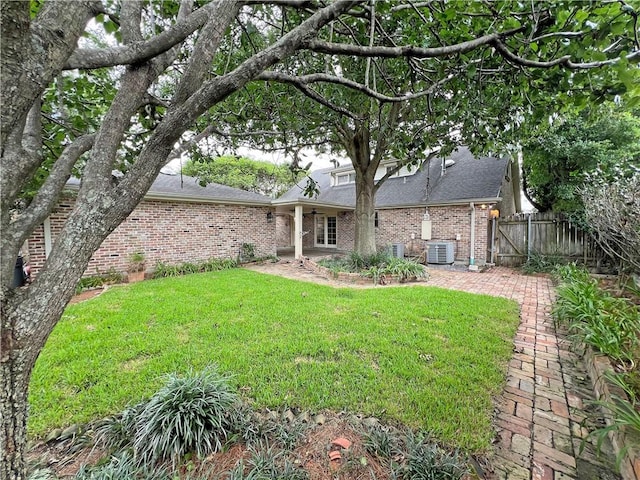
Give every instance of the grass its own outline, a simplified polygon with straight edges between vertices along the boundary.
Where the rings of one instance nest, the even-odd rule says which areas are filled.
[[[152,395],[164,382],[167,373],[202,369],[213,363],[223,372],[232,374],[235,385],[256,407],[296,406],[316,411],[323,409],[357,411],[432,431],[442,442],[471,451],[487,450],[493,435],[491,427],[492,396],[500,393],[518,321],[518,305],[504,299],[420,286],[378,289],[336,289],[238,269],[154,280],[113,288],[93,300],[70,306],[50,337],[34,369],[30,391],[31,413],[29,424],[30,434],[37,437],[56,427],[98,419]]]

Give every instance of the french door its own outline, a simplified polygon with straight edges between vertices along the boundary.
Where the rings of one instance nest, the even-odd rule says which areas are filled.
[[[337,217],[333,216],[317,215],[315,217],[315,247],[335,248],[337,244]]]

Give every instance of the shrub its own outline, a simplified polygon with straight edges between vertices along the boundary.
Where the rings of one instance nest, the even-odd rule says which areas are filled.
[[[308,476],[307,472],[297,467],[285,457],[282,451],[277,451],[272,447],[262,446],[258,449],[251,449],[251,456],[247,463],[250,469],[248,475],[244,478],[249,479],[274,480],[306,480]]]
[[[255,244],[251,243],[243,243],[240,249],[238,259],[238,263],[247,262],[253,261],[256,257],[256,251]]]
[[[146,405],[146,402],[142,402],[127,408],[121,413],[108,418],[102,421],[95,427],[96,443],[114,451],[121,450],[131,447],[136,433],[136,425]]]
[[[76,286],[76,295],[86,290],[112,284],[123,283],[125,276],[115,271],[115,269],[111,269],[107,272],[102,274],[99,273],[95,275],[81,278]]]
[[[556,254],[543,254],[536,252],[531,252],[525,264],[523,264],[521,268],[523,272],[527,274],[540,273],[551,273],[558,266],[566,263],[565,259],[560,255]]]
[[[123,480],[127,479],[146,480],[169,480],[170,478],[166,473],[158,470],[148,470],[137,465],[129,452],[121,452],[116,455],[112,456],[108,463],[103,464],[92,467],[83,466],[76,475],[76,480]]]
[[[193,273],[201,273],[213,271],[217,271],[235,268],[239,265],[234,259],[223,259],[213,258],[198,263],[186,262],[175,265],[166,264],[162,262],[158,262],[155,267],[153,273],[153,278],[175,277]]]
[[[390,258],[386,265],[385,273],[398,277],[399,281],[404,282],[414,277],[419,278],[426,277],[426,270],[424,266],[416,262],[398,258]]]
[[[142,465],[151,465],[160,460],[170,459],[174,462],[187,453],[194,452],[200,457],[212,452],[219,451],[229,435],[228,413],[239,400],[238,395],[229,388],[228,380],[211,367],[199,373],[191,373],[183,377],[170,375],[167,384],[152,397],[138,416],[135,438],[133,444],[135,457]]]
[[[375,284],[381,283],[385,276],[395,276],[402,282],[406,281],[413,277],[420,278],[425,278],[427,274],[425,266],[413,261],[389,256],[388,251],[382,250],[379,252],[369,256],[363,256],[356,252],[351,252],[347,258],[332,257],[331,259],[325,259],[318,261],[319,265],[326,267],[335,275],[341,272],[359,273],[364,276],[372,278]]]
[[[387,250],[382,249],[375,253],[370,255],[362,255],[354,251],[349,253],[348,259],[351,271],[356,272],[363,270],[366,270],[372,267],[381,267],[388,263],[391,258]]]

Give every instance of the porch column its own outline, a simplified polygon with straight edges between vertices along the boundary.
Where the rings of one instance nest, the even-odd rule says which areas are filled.
[[[303,217],[303,205],[296,205],[294,215],[294,258],[297,259],[301,258],[303,254],[302,249],[302,239],[303,235],[302,231]]]

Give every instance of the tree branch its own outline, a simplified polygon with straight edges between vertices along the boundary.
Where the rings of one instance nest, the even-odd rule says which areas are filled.
[[[89,192],[93,195],[107,189],[111,178],[115,160],[125,132],[131,122],[131,118],[143,103],[147,90],[157,75],[157,73],[151,63],[132,67],[128,67],[121,80],[119,89],[104,119],[95,139],[95,147],[83,171],[83,184],[79,193],[79,201],[84,198],[85,192]],[[85,200],[91,202],[90,198]]]
[[[394,58],[404,57],[423,58],[435,58],[454,55],[468,52],[483,46],[490,45],[501,38],[511,36],[524,30],[525,26],[500,33],[496,33],[482,36],[472,40],[452,45],[441,47],[427,48],[423,48],[412,46],[389,47],[379,46],[370,47],[332,43],[316,39],[309,40],[306,46],[309,50],[321,53],[337,55],[348,55],[360,57],[371,57]]]
[[[182,21],[177,23],[168,29],[147,41],[132,43],[128,45],[104,49],[77,49],[69,58],[63,69],[69,70],[74,69],[93,69],[121,65],[141,63],[151,59],[169,50],[174,46],[184,40],[208,21],[211,12],[218,2],[213,2],[195,11]]]
[[[90,150],[93,146],[96,138],[96,134],[88,134],[78,138],[65,148],[53,166],[47,178],[27,208],[17,216],[10,226],[11,230],[20,237],[20,243],[23,243],[36,226],[43,222],[50,213],[58,200],[61,192],[70,176],[73,167],[82,154]]]
[[[312,89],[307,87],[303,84],[297,83],[293,83],[294,87],[301,91],[305,95],[310,98],[322,105],[334,111],[339,114],[344,115],[354,120],[362,120],[362,116],[361,118],[349,110],[343,107],[338,106],[328,100],[320,94]]]
[[[242,2],[236,1],[214,2],[214,8],[211,12],[209,19],[203,28],[197,40],[190,58],[189,63],[183,75],[177,90],[174,101],[177,103],[181,103],[199,87],[205,79],[217,50],[227,27],[233,20],[240,8]]]
[[[114,194],[130,196],[132,191],[146,191],[156,177],[179,137],[198,117],[208,109],[245,85],[266,69],[304,47],[305,42],[309,37],[317,34],[318,30],[336,18],[357,3],[357,0],[338,0],[323,8],[286,34],[281,39],[244,62],[230,73],[210,80],[204,84],[181,105],[172,106],[145,145],[137,160],[119,183]]]
[[[531,60],[523,58],[513,53],[499,39],[492,42],[495,48],[507,61],[520,66],[531,68],[551,68],[555,66],[562,66],[568,69],[575,70],[599,68],[604,66],[613,65],[619,62],[620,58],[591,62],[577,63],[571,62],[571,55],[566,55],[553,60],[544,62]],[[640,51],[636,51],[628,54],[623,58],[630,60],[640,59]]]
[[[35,20],[29,25],[29,2],[2,2],[2,16],[8,15],[7,21],[2,20],[2,40],[1,44],[2,68],[0,75],[0,104],[2,108],[0,112],[0,145],[4,145],[10,133],[24,119],[35,100],[59,73],[67,59],[76,48],[78,39],[84,30],[88,20],[102,9],[102,5],[97,1],[55,1],[45,2]],[[26,8],[26,23],[14,22],[15,14],[9,7]]]
[[[432,85],[427,89],[417,93],[394,97],[390,97],[379,93],[359,83],[343,77],[339,77],[322,73],[311,74],[302,76],[295,76],[283,73],[267,71],[257,76],[255,80],[274,81],[291,84],[301,89],[307,84],[314,83],[331,83],[345,86],[363,93],[379,101],[391,103],[410,101],[433,93],[435,89],[453,78],[453,75],[449,75]]]
[[[0,180],[1,204],[3,209],[8,209],[12,207],[24,185],[30,180],[42,161],[41,127],[40,118],[41,103],[37,98],[27,116],[24,125],[18,125],[15,134],[11,136],[10,140],[0,161],[2,174]]]
[[[584,31],[580,31],[576,32],[554,32],[545,34],[531,39],[531,43],[549,38],[557,37],[564,38],[581,37],[587,33]]]
[[[143,36],[140,27],[143,5],[143,0],[128,0],[122,4],[121,24],[120,22],[123,43],[129,44],[143,41]]]

